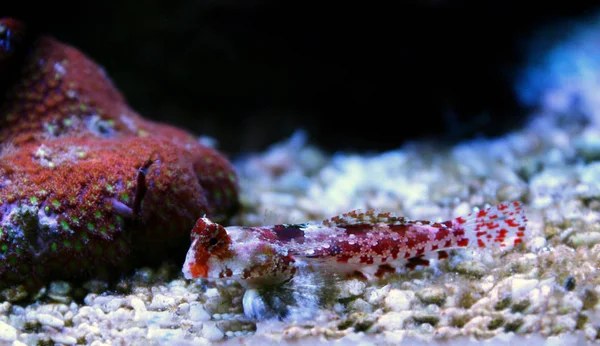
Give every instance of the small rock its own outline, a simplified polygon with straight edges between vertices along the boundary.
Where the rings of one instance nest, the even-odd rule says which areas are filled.
[[[429,304],[434,304],[440,306],[444,304],[447,296],[445,290],[439,287],[428,287],[421,290],[416,293],[417,297],[424,303]]]
[[[13,305],[9,302],[4,302],[0,303],[0,314],[5,314],[9,312],[12,306]]]
[[[466,202],[461,202],[461,203],[457,205],[454,209],[452,213],[452,215],[459,216],[467,215],[472,212],[470,205]]]
[[[547,246],[547,241],[545,237],[538,236],[533,238],[528,241],[526,246],[528,251],[530,251],[536,253],[540,250]]]
[[[372,313],[373,309],[372,305],[360,298],[357,298],[357,299],[350,303],[349,306],[349,310],[357,312]]]
[[[480,278],[484,276],[488,272],[488,268],[480,261],[471,260],[469,261],[462,261],[455,264],[457,265],[453,268],[457,272],[461,274],[476,278]]]
[[[223,331],[217,327],[218,326],[214,323],[206,323],[203,328],[202,331],[202,336],[210,341],[215,341],[223,339],[225,335]]]
[[[400,312],[390,312],[386,314],[379,318],[377,322],[377,326],[383,330],[393,331],[394,330],[399,330],[403,328],[406,321],[413,316],[413,311],[402,311]]]
[[[189,311],[190,305],[189,303],[183,303],[179,305],[176,310],[177,315],[181,316],[185,316]]]
[[[434,326],[439,322],[440,318],[440,308],[434,304],[429,304],[425,309],[414,312],[413,319],[416,323],[423,324],[428,324]]]
[[[17,330],[13,327],[1,321],[0,322],[0,340],[5,341],[13,341],[17,339]]]
[[[508,201],[521,200],[524,195],[526,194],[527,190],[527,185],[523,184],[506,184],[497,189],[496,194],[499,201]]]
[[[390,285],[386,285],[380,288],[374,287],[370,287],[367,296],[367,301],[371,304],[376,305],[382,302],[387,296],[390,291]]]
[[[192,302],[191,304],[190,302],[189,313],[188,318],[193,321],[199,322],[202,321],[209,321],[211,318],[210,314],[206,311],[200,302]]]
[[[562,300],[562,304],[559,305],[559,314],[565,314],[571,312],[578,312],[582,310],[583,306],[583,301],[579,298],[575,292],[569,292],[563,296]]]
[[[144,285],[151,284],[154,279],[154,273],[152,269],[147,267],[146,267],[138,269],[135,273],[134,272],[133,279],[137,285]]]
[[[570,245],[576,248],[580,246],[592,246],[600,243],[600,232],[591,231],[587,232],[578,232],[574,233],[569,237],[568,241],[569,245]]]
[[[125,299],[112,296],[110,296],[108,301],[105,302],[100,306],[102,310],[106,313],[113,311],[115,311],[124,305],[125,305]],[[96,298],[95,302],[98,300]]]
[[[413,301],[415,297],[415,293],[411,291],[407,291],[403,290],[393,289],[389,293],[385,299],[385,305],[392,311],[398,312],[400,311],[409,310]]]
[[[175,341],[180,340],[183,336],[183,329],[175,329],[153,328],[149,328],[146,338],[149,339],[160,340],[161,343],[171,343]]]
[[[565,332],[571,332],[575,330],[576,325],[576,321],[573,315],[559,315],[554,319],[554,323],[552,326],[552,332],[555,334],[559,334]]]
[[[217,298],[221,296],[219,292],[216,288],[210,288],[206,290],[205,295],[207,299]]]
[[[73,345],[77,343],[77,339],[75,337],[67,335],[60,334],[50,335],[51,340],[56,343],[60,344]]]
[[[17,302],[22,300],[26,298],[29,294],[27,290],[23,285],[18,285],[20,286],[15,286],[5,289],[0,292],[0,300],[5,300],[9,302]]]
[[[108,283],[104,281],[96,280],[89,280],[83,284],[83,287],[91,293],[94,293],[99,294],[107,290],[108,288]]]
[[[161,327],[172,327],[178,324],[177,323],[172,314],[168,311],[150,311],[146,313],[146,320],[149,325],[157,325]]]
[[[358,296],[363,294],[367,284],[363,281],[356,279],[349,280],[343,281],[340,285],[340,292],[338,298],[340,299],[353,297]]]
[[[512,278],[511,289],[512,299],[516,300],[526,295],[538,285],[539,281],[535,279],[524,279]]]
[[[68,283],[64,281],[54,281],[50,283],[48,293],[49,296],[67,296],[71,290],[71,285]]]
[[[176,304],[176,302],[175,298],[167,296],[160,294],[155,294],[153,298],[151,303],[148,308],[152,310],[163,310],[171,306],[177,305]]]
[[[47,314],[37,314],[37,319],[40,324],[59,328],[64,326],[64,321],[61,319],[51,315]]]
[[[135,312],[134,317],[134,321],[145,321],[146,317],[147,309],[144,303],[140,298],[135,297],[131,299],[130,304],[134,310]]]

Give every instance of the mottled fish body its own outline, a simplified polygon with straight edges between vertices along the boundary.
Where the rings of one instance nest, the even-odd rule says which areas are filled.
[[[297,270],[304,268],[335,274],[350,274],[359,273],[368,278],[379,277],[403,267],[413,268],[418,265],[427,265],[432,257],[442,259],[448,256],[447,250],[458,248],[511,248],[520,243],[525,236],[527,220],[520,202],[511,202],[497,205],[468,215],[443,222],[433,222],[421,220],[412,220],[386,212],[355,210],[323,221],[255,227],[224,227],[206,218],[199,218],[191,234],[192,243],[183,266],[183,273],[186,278],[235,279],[246,287],[257,287],[285,282],[294,276]]]

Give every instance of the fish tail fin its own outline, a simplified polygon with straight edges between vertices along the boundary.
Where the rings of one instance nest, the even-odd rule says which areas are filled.
[[[459,246],[464,246],[484,248],[496,248],[509,249],[517,245],[522,242],[526,235],[526,226],[527,220],[521,203],[517,201],[502,203],[470,214],[465,217],[459,217],[452,220],[453,227],[456,235],[460,236],[458,242]]]

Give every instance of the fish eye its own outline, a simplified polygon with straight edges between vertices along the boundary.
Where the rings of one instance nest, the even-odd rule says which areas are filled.
[[[213,237],[209,239],[209,245],[213,246],[217,244],[218,240],[217,238]]]

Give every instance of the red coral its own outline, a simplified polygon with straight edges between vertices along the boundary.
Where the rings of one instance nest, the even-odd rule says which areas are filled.
[[[98,269],[117,268],[121,271],[134,265],[150,264],[174,255],[182,260],[189,243],[189,232],[198,218],[206,214],[214,218],[224,218],[237,207],[237,179],[231,164],[217,151],[199,144],[198,140],[183,130],[145,120],[130,108],[100,68],[80,52],[49,37],[40,37],[34,41],[21,63],[22,69],[16,83],[11,84],[0,108],[0,141],[5,146],[0,155],[0,287],[21,283],[36,286],[48,279],[89,276]],[[0,18],[0,27],[23,30],[17,22]],[[0,47],[0,72],[5,63]]]

